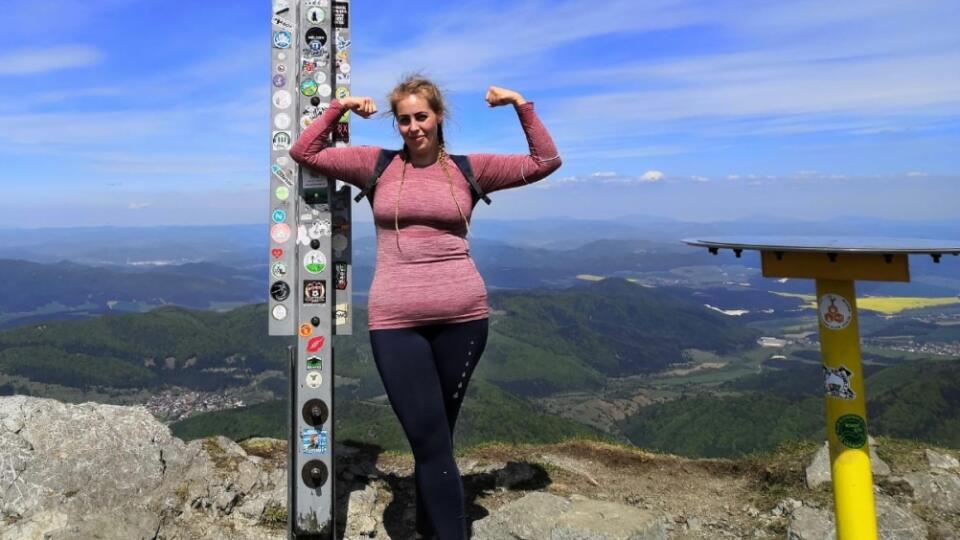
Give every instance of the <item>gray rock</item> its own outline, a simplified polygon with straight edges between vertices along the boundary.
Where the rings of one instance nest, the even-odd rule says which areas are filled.
[[[955,457],[948,455],[939,453],[929,449],[925,449],[925,453],[929,466],[934,469],[955,470],[960,469],[960,461]]]
[[[826,440],[821,447],[814,455],[809,466],[806,469],[806,483],[809,488],[814,489],[824,484],[829,485],[831,482],[831,472],[829,448],[829,444]],[[876,453],[874,440],[871,436],[869,439],[869,452],[871,464],[871,469],[874,477],[879,477],[888,476],[891,472],[890,468]]]
[[[53,400],[24,396],[0,397],[0,536],[2,540],[41,538],[48,540],[87,538],[126,540],[142,538],[167,540],[201,538],[230,540],[283,538],[283,532],[258,525],[267,503],[286,504],[286,471],[264,470],[263,459],[247,455],[241,446],[224,437],[185,444],[144,408],[91,403],[67,404]]]
[[[921,504],[948,513],[960,514],[960,476],[950,472],[934,470],[930,472],[922,472],[906,474],[903,478],[912,489],[914,499]]]
[[[616,503],[579,498],[572,500],[541,492],[532,492],[520,499],[503,506],[492,515],[473,523],[474,536],[475,540],[666,540],[667,534],[664,516],[655,513]]]
[[[881,495],[876,495],[876,506],[879,535],[880,540],[914,540],[927,538],[927,528],[924,522],[908,510],[898,507],[892,498]],[[836,540],[836,533],[833,509],[816,509],[805,506],[795,510],[792,515],[787,536],[789,540]]]

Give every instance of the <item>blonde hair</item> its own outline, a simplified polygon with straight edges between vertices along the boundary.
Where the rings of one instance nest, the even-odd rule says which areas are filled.
[[[397,104],[406,97],[410,95],[416,95],[426,100],[432,111],[438,116],[447,117],[447,111],[442,92],[435,83],[420,74],[413,74],[405,77],[389,94],[390,112],[396,122]],[[437,125],[438,153],[437,159],[448,181],[451,195],[466,226],[467,234],[469,234],[469,222],[454,194],[452,177],[449,171],[448,156],[446,152],[441,120]],[[400,250],[399,235],[399,204],[404,182],[407,163],[409,157],[406,152],[406,144],[401,155],[403,165],[401,173],[401,180],[395,208],[395,226],[398,250]]]

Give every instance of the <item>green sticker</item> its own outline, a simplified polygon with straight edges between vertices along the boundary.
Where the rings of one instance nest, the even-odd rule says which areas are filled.
[[[860,416],[852,414],[847,414],[838,418],[835,424],[835,432],[838,438],[843,445],[849,448],[862,448],[867,440],[867,432],[865,420]]]

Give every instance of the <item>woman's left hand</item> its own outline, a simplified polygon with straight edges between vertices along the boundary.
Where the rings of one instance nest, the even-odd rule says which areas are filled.
[[[512,104],[516,106],[522,105],[526,102],[522,96],[515,91],[491,85],[488,90],[485,99],[490,107],[495,107],[508,104]]]

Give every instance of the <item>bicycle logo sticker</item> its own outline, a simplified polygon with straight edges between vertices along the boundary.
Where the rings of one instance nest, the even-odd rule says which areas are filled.
[[[852,310],[850,302],[842,296],[830,293],[822,295],[819,302],[819,310],[820,318],[824,326],[831,330],[840,330],[846,328],[850,323],[852,316]]]

